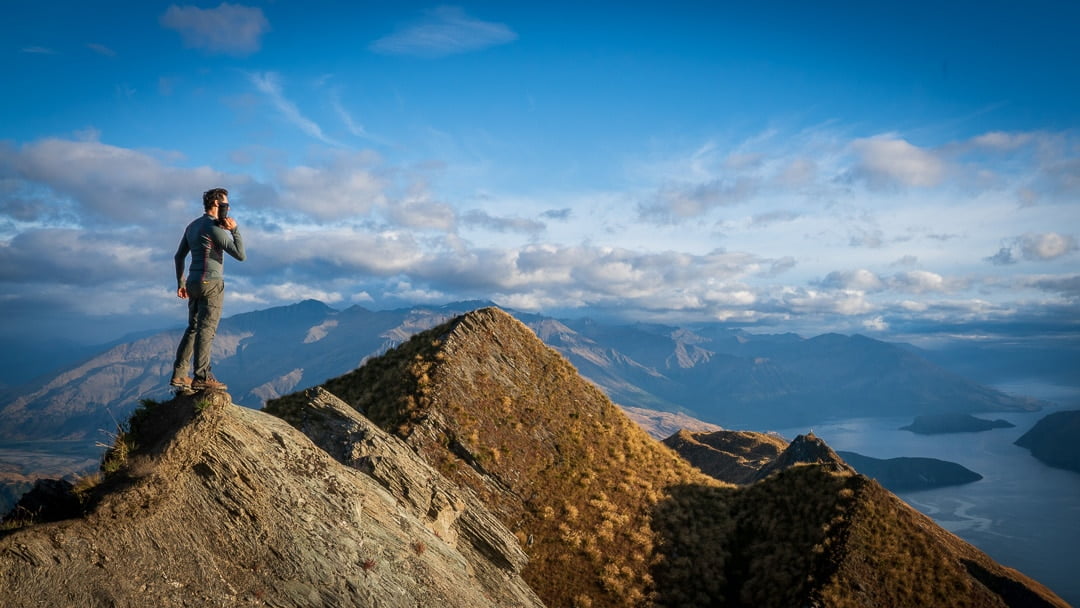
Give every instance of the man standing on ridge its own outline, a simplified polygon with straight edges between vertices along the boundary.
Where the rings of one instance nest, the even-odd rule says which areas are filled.
[[[204,192],[203,199],[205,214],[188,225],[180,242],[174,258],[177,283],[177,297],[188,300],[188,324],[178,346],[170,386],[183,389],[189,388],[194,390],[213,389],[223,390],[228,387],[213,377],[210,364],[211,349],[221,315],[224,296],[223,263],[223,251],[240,261],[244,261],[246,257],[242,238],[235,220],[228,216],[228,191],[223,188],[215,188]],[[191,262],[186,283],[183,279],[185,257],[191,252]],[[194,379],[187,377],[187,369],[194,353]]]

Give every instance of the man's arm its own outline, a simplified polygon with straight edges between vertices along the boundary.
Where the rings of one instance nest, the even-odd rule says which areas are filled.
[[[225,229],[231,234],[231,238],[221,239],[220,247],[231,256],[239,261],[244,261],[246,257],[242,236],[234,219],[230,217],[225,219]]]
[[[177,283],[177,288],[179,289],[183,287],[183,281],[185,260],[190,250],[185,233],[181,239],[177,250],[174,256],[175,272]]]

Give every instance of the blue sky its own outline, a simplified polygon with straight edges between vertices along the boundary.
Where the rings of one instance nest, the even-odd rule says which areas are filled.
[[[245,3],[71,2],[6,3],[0,29],[0,77],[0,308],[6,337],[30,332],[102,341],[135,329],[183,324],[186,308],[174,295],[172,256],[184,226],[199,214],[201,191],[226,186],[247,244],[248,262],[227,261],[227,315],[315,297],[333,306],[381,308],[479,298],[520,310],[678,322],[723,320],[759,331],[862,333],[883,338],[1076,334],[1080,310],[1080,35],[1080,4],[1069,2],[804,2],[524,3],[276,2]]]

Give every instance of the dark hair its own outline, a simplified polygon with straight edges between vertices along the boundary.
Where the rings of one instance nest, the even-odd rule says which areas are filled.
[[[223,188],[215,188],[204,192],[203,197],[204,210],[209,210],[214,204],[223,202],[228,193],[227,189]]]

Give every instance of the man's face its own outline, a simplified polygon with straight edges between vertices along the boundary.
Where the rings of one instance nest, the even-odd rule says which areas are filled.
[[[216,203],[211,209],[214,217],[216,218],[220,217],[220,207],[228,207],[229,203],[228,196],[226,195],[222,195],[222,200]]]

